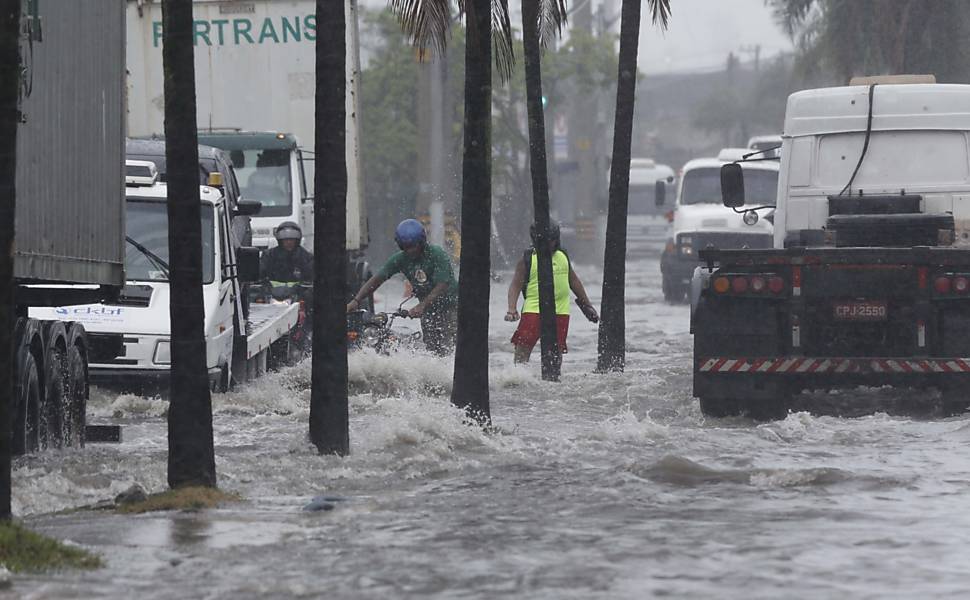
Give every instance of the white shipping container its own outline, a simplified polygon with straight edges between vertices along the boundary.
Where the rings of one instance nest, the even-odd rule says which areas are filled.
[[[289,133],[295,135],[302,148],[314,151],[315,42],[316,32],[315,0],[193,0],[195,25],[195,53],[198,123],[200,129],[232,129]],[[128,108],[128,132],[130,136],[162,135],[164,128],[164,98],[162,56],[162,17],[160,0],[128,0],[127,22]],[[359,164],[359,133],[357,117],[359,58],[357,40],[356,0],[345,0],[347,8],[347,161],[348,165],[347,248],[354,251],[367,245],[367,236]],[[307,186],[312,195],[313,161],[306,161]]]

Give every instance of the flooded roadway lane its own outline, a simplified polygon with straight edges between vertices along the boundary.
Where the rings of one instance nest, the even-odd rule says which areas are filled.
[[[56,598],[372,598],[401,597],[486,598],[799,597],[965,597],[970,583],[964,560],[970,544],[970,520],[965,509],[970,488],[970,422],[966,418],[934,419],[877,414],[848,419],[799,412],[773,424],[703,418],[690,392],[690,348],[687,308],[663,304],[656,253],[632,251],[628,269],[628,372],[594,376],[596,331],[574,310],[562,384],[540,382],[537,364],[514,368],[508,341],[513,327],[503,321],[505,286],[494,286],[491,346],[492,415],[499,432],[489,436],[465,424],[448,402],[452,366],[426,356],[352,356],[351,457],[318,457],[307,440],[309,368],[306,364],[266,378],[244,391],[214,397],[217,462],[220,487],[243,495],[245,502],[209,512],[123,516],[105,512],[54,513],[110,498],[136,482],[152,492],[165,489],[165,402],[103,393],[91,402],[95,416],[124,423],[124,444],[91,446],[78,453],[50,452],[15,462],[14,509],[33,529],[89,547],[105,556],[107,567],[97,572],[18,577],[5,597]],[[334,496],[332,511],[308,512],[302,508],[318,495]],[[598,294],[600,283],[590,269],[580,269],[590,291]],[[877,403],[884,391],[850,392]]]

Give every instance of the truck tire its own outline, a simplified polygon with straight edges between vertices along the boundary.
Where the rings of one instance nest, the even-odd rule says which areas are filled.
[[[285,335],[271,344],[269,350],[269,354],[267,358],[267,369],[270,371],[277,371],[284,367],[289,363],[290,353],[290,340],[289,335]]]
[[[65,358],[65,369],[66,399],[62,429],[62,434],[65,446],[72,447],[83,447],[85,440],[86,414],[86,406],[89,396],[89,384],[87,364],[87,347],[85,334],[83,326],[78,323],[70,323],[68,327],[67,348]]]
[[[44,341],[44,364],[42,376],[44,392],[39,413],[39,435],[41,449],[63,447],[63,424],[65,420],[66,406],[70,402],[67,390],[66,356],[67,332],[63,323],[59,321],[44,321],[43,325]]]
[[[767,421],[782,420],[787,417],[789,409],[789,403],[786,398],[779,398],[775,399],[749,399],[742,402],[742,413],[746,416],[756,421]]]
[[[16,409],[13,429],[12,448],[14,455],[20,455],[35,452],[39,449],[39,413],[42,392],[40,379],[36,362],[32,353],[26,345],[18,344],[16,352],[16,372],[14,392],[14,397]]]
[[[963,386],[947,386],[941,389],[940,410],[944,417],[963,415],[970,407],[970,394]]]
[[[686,294],[686,289],[682,286],[668,280],[669,279],[664,275],[662,282],[662,288],[664,299],[667,302],[671,304],[679,304],[683,302]]]
[[[707,417],[718,418],[722,418],[734,416],[738,416],[742,413],[741,402],[737,399],[729,399],[700,397],[699,402],[702,414]]]

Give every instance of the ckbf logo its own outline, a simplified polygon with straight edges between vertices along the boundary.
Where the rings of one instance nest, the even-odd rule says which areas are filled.
[[[421,269],[417,269],[415,272],[415,279],[418,283],[423,284],[428,281],[428,277],[426,273]]]

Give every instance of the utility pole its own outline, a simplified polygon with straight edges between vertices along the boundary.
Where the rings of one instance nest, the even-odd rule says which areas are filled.
[[[419,194],[416,208],[417,216],[429,226],[430,242],[442,246],[445,236],[445,214],[447,209],[453,209],[454,202],[448,202],[454,195],[450,190],[450,162],[447,156],[446,124],[447,114],[446,106],[447,56],[445,49],[433,53],[430,49],[416,49],[416,58],[420,64],[418,94],[418,123],[420,139],[418,146]]]
[[[596,118],[590,118],[598,113],[597,94],[576,94],[573,99],[569,124],[569,160],[578,167],[576,183],[574,187],[576,240],[573,255],[583,260],[596,260],[596,225],[601,209],[598,202],[600,195],[596,187],[595,156]],[[592,36],[592,0],[587,0],[577,6],[572,16],[574,34]]]

